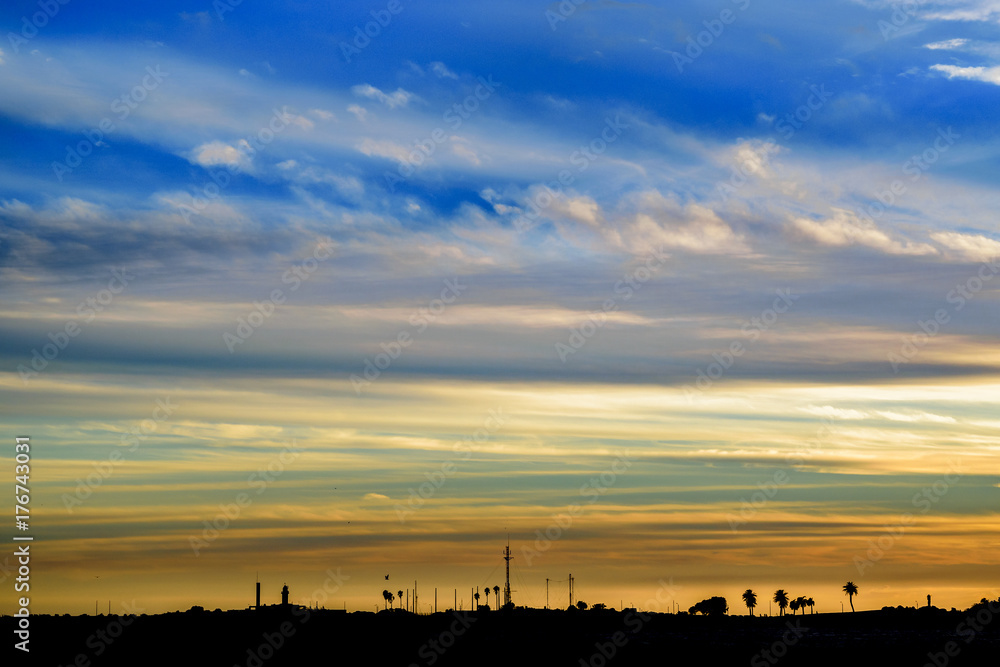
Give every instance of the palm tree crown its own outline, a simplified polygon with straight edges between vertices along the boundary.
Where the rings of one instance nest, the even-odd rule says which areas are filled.
[[[757,601],[757,596],[751,589],[747,589],[742,595],[742,598],[749,611],[751,616],[753,615],[753,609],[755,608]]]
[[[779,605],[780,612],[783,616],[785,608],[787,608],[789,604],[789,598],[787,593],[782,589],[778,589],[774,595],[773,601]]]
[[[851,608],[853,613],[855,611],[853,605],[853,596],[859,594],[857,585],[850,581],[849,581],[843,586],[843,591],[849,596]]]

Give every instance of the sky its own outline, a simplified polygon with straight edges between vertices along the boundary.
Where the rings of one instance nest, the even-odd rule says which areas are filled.
[[[817,611],[840,611],[846,581],[857,583],[859,610],[926,601],[958,609],[999,594],[1000,263],[1000,4],[996,0],[885,2],[879,0],[496,3],[217,0],[148,2],[5,2],[0,13],[0,417],[11,460],[16,436],[31,437],[32,606],[35,613],[89,613],[95,605],[147,610],[247,607],[259,578],[266,604],[288,583],[292,602],[365,611],[383,606],[381,591],[419,588],[421,611],[470,602],[471,589],[503,584],[508,535],[514,603],[541,607],[566,605],[571,572],[578,600],[664,611],[723,594],[736,614],[745,589],[757,590],[762,611],[776,588],[815,599]],[[11,556],[3,556],[0,578],[12,582]]]

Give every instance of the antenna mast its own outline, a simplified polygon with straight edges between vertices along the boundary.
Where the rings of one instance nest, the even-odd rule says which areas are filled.
[[[511,604],[511,595],[509,575],[510,573],[510,568],[509,564],[512,557],[510,554],[509,541],[509,534],[508,537],[508,542],[504,554],[504,559],[506,562],[506,579],[504,591],[504,605],[505,607]]]

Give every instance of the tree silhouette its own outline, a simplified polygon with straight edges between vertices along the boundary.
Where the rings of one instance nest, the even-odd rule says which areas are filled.
[[[480,597],[480,593],[477,591],[473,596],[476,603],[476,606],[478,610],[478,604]]]
[[[753,610],[757,603],[757,596],[751,589],[747,589],[742,595],[742,598],[749,611],[751,616],[753,616]]]
[[[486,602],[486,606],[489,607],[489,600],[488,602],[490,592],[490,588],[486,586],[485,590]]]
[[[801,598],[797,598],[790,601],[789,606],[793,612],[793,616],[795,615],[796,611],[800,608],[801,604]]]
[[[789,603],[789,598],[787,593],[782,589],[778,589],[774,595],[773,601],[778,604],[780,611],[780,615],[784,615],[784,610],[788,607]]]
[[[498,608],[500,608],[499,595],[500,590],[499,586],[495,585],[493,588],[495,595],[496,603]]]
[[[582,611],[584,611],[588,608],[588,604],[581,600],[576,603],[577,608]]]
[[[857,585],[850,581],[849,581],[844,585],[843,590],[849,597],[851,609],[853,613],[855,610],[853,604],[853,596],[859,594]]]
[[[401,589],[397,592],[398,598],[401,604],[401,609],[402,607],[404,597],[404,593]]]
[[[384,609],[386,608],[389,601],[391,597],[391,593],[387,590],[383,590],[382,594],[384,599]]]
[[[815,604],[813,598],[809,597],[805,599],[804,604],[809,607],[810,611],[810,614],[814,613],[813,608]]]
[[[699,613],[705,615],[720,616],[728,613],[728,605],[725,597],[715,596],[701,601],[689,608],[688,613],[692,615]]]

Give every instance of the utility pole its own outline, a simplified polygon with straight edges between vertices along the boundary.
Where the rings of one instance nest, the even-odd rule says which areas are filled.
[[[574,592],[574,579],[572,575],[573,574],[569,574],[568,580],[569,584],[569,606],[571,607],[573,606]]]
[[[548,609],[549,607],[549,583],[550,579],[546,577],[546,604],[545,608]]]
[[[434,613],[438,612],[437,591],[437,587],[435,587],[434,592]]]

